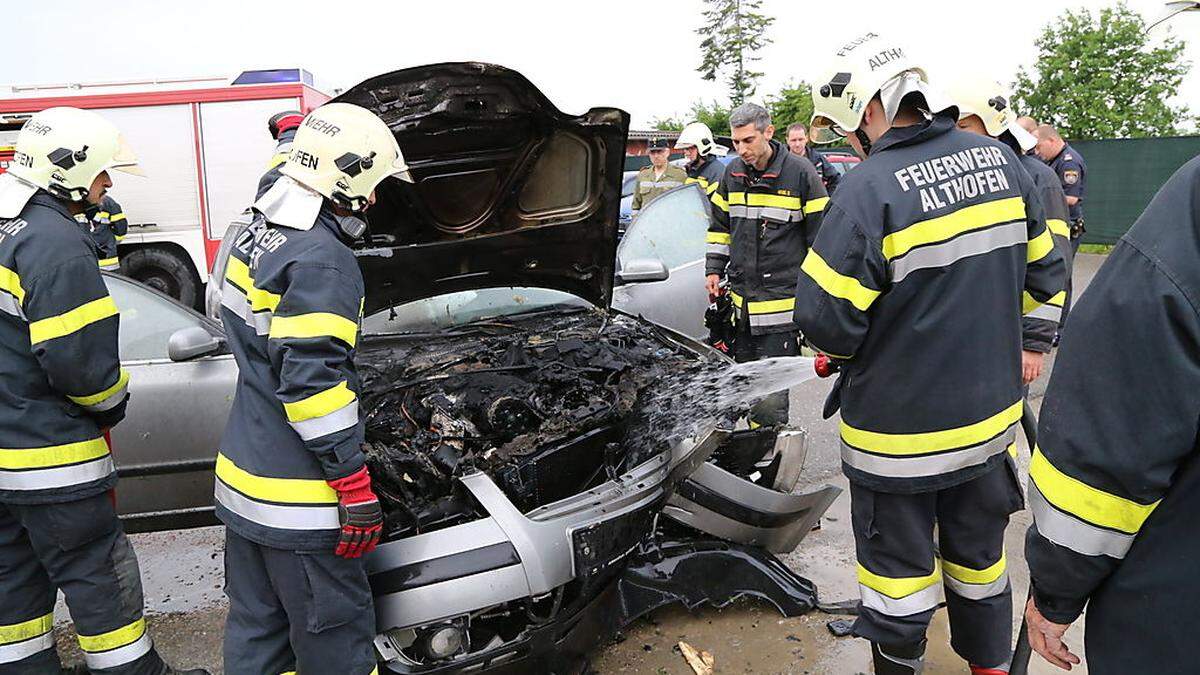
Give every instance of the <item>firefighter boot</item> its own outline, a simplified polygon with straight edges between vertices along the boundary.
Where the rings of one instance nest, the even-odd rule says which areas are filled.
[[[924,656],[926,641],[922,640],[918,643],[912,643],[901,645],[881,645],[877,643],[872,643],[872,652],[875,675],[921,675],[924,670]]]

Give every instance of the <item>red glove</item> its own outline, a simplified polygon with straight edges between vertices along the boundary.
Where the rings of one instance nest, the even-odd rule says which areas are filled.
[[[357,471],[343,478],[327,482],[338,494],[341,535],[334,554],[346,558],[356,558],[373,550],[381,537],[383,520],[382,510],[378,499],[371,488],[371,478],[365,465]]]

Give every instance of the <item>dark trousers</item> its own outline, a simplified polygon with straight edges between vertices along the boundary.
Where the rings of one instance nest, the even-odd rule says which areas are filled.
[[[1080,245],[1081,245],[1082,235],[1070,238],[1071,258],[1067,261],[1067,268],[1068,272],[1065,286],[1066,296],[1064,302],[1064,309],[1059,328],[1060,332],[1064,327],[1071,307],[1073,302],[1073,278],[1072,280],[1073,263],[1077,256]]]
[[[748,320],[738,320],[734,356],[735,360],[740,363],[781,356],[799,356],[800,350],[797,331],[792,331],[755,335],[751,334]],[[788,423],[789,415],[789,392],[785,390],[769,395],[751,408],[750,421],[751,428],[762,426],[780,426]]]
[[[916,494],[881,493],[851,483],[852,527],[855,535],[861,603],[853,634],[885,646],[904,645],[922,641],[939,599],[939,584],[944,584],[953,650],[973,665],[1006,669],[1011,656],[1012,599],[1004,555],[1004,534],[1010,514],[1023,507],[1023,498],[1011,462],[1005,462],[982,476],[953,488]]]
[[[61,669],[52,634],[56,590],[63,591],[90,672],[106,674],[159,675],[167,670],[152,645],[143,620],[143,597],[138,562],[107,495],[103,494],[69,503],[33,505],[0,504],[0,675],[60,675]]]
[[[373,604],[363,560],[339,558],[331,552],[304,553],[261,546],[226,528],[225,562],[226,590],[230,605],[224,641],[225,672],[230,675],[260,675],[295,671],[301,675],[329,674],[362,675],[374,672],[376,664],[374,648],[375,622]]]

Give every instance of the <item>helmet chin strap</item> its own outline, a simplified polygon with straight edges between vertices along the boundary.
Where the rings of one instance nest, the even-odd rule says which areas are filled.
[[[854,131],[856,137],[859,141],[865,155],[869,156],[872,146],[872,142],[867,134],[860,128]]]

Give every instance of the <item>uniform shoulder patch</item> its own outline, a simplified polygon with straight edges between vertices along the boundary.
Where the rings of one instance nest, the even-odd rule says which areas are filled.
[[[1063,160],[1065,161],[1069,161],[1073,160],[1073,156],[1068,153],[1064,155]]]
[[[1063,178],[1064,184],[1073,185],[1078,183],[1080,176],[1079,171],[1070,169],[1064,171]]]

